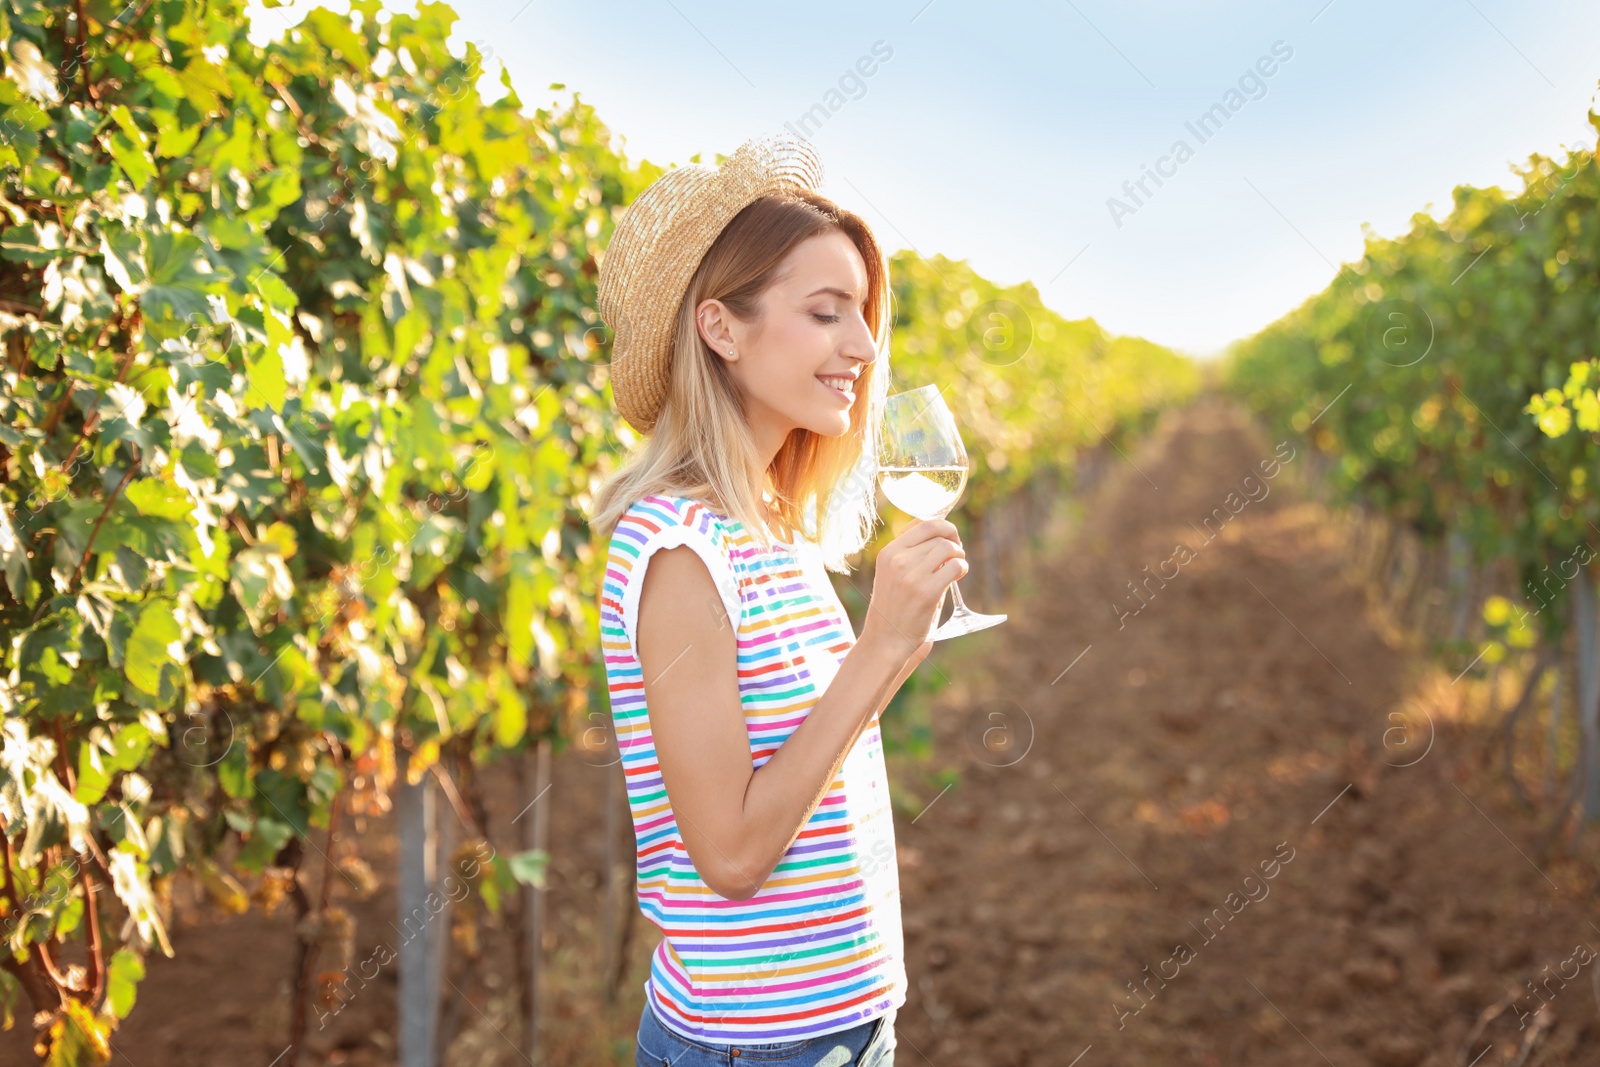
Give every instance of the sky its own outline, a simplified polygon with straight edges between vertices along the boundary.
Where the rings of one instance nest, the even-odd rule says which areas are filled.
[[[475,41],[489,59],[481,86],[495,96],[502,63],[529,109],[576,92],[617,135],[627,158],[665,165],[730,153],[747,138],[793,127],[813,141],[825,165],[825,194],[867,219],[885,247],[965,260],[997,284],[1033,281],[1047,305],[1068,318],[1092,317],[1112,333],[1140,335],[1202,358],[1274,321],[1331,282],[1340,264],[1360,259],[1367,229],[1384,238],[1401,235],[1415,213],[1447,214],[1455,185],[1521,187],[1512,165],[1596,143],[1587,118],[1600,77],[1600,4],[1592,0],[1308,0],[1189,2],[880,0],[798,5],[707,0],[453,0],[460,17],[453,42]],[[311,3],[265,15],[285,25]]]

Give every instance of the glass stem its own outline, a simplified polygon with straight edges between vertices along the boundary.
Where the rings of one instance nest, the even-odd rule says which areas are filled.
[[[950,589],[953,597],[954,607],[951,618],[968,614],[970,613],[961,596],[958,582],[952,582]]]

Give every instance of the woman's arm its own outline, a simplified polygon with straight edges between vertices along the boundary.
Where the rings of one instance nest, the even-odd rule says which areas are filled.
[[[925,641],[901,669],[867,721],[863,723],[861,729],[865,729],[867,723],[878,719],[894,696],[920,663],[925,659],[932,647],[932,641]],[[854,746],[854,737],[849,748]]]
[[[640,595],[637,640],[652,733],[666,791],[692,862],[704,881],[722,897],[745,900],[757,893],[824,797],[861,732],[927,654],[931,643],[911,644],[894,624],[866,626],[813,710],[760,769],[755,769],[738,687],[736,635],[704,563],[687,546],[658,551],[646,570]],[[705,605],[685,613],[682,605]]]

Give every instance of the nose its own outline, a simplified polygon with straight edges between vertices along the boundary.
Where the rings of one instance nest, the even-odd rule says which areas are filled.
[[[863,364],[870,364],[877,358],[877,344],[865,319],[861,314],[853,315],[855,328],[850,331],[842,347],[842,354]]]

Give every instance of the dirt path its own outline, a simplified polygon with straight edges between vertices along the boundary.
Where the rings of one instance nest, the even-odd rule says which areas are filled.
[[[1463,719],[1464,682],[1398,645],[1353,579],[1340,527],[1294,483],[1306,473],[1303,451],[1266,479],[1259,463],[1285,457],[1227,402],[1208,400],[1171,416],[1083,502],[1084,512],[999,628],[938,647],[924,668],[951,678],[931,709],[936,751],[926,765],[892,760],[911,994],[898,1025],[901,1067],[1365,1065],[1505,1066],[1544,1019],[1526,1064],[1599,1064],[1599,930],[1581,905],[1594,865],[1532,863],[1539,823],[1509,805],[1482,730]],[[228,920],[189,912],[174,935],[178,959],[153,959],[133,1017],[116,1038],[118,1066],[267,1065],[283,1050],[293,931],[285,913]],[[568,754],[554,761],[547,1062],[564,1067],[628,1064],[654,930],[639,920],[617,1004],[602,1005],[596,991],[604,841],[602,797],[616,774]],[[488,920],[477,931],[483,962],[455,972],[459,1029],[449,1067],[522,1063],[509,998],[509,938]],[[395,969],[391,966],[322,1029],[301,1064],[392,1064]],[[393,831],[382,818],[354,829],[362,851],[385,883],[370,901],[345,903],[358,918],[357,960],[392,936]],[[484,774],[495,834],[514,841],[510,818],[527,807],[507,767]],[[1479,1013],[1520,989],[1523,995],[1456,1058]],[[632,862],[626,811],[617,827],[622,862]],[[944,792],[934,772],[954,769],[960,782]],[[1144,606],[1135,598],[1127,582],[1148,580]]]
[[[1586,957],[1600,940],[1574,893],[1577,871],[1533,866],[1535,822],[1507,812],[1495,778],[1476,769],[1483,740],[1459,721],[1463,689],[1380,637],[1361,590],[1346,577],[1347,549],[1324,510],[1296,493],[1297,455],[1268,480],[1257,465],[1276,449],[1227,404],[1208,402],[1177,415],[1100,492],[1078,537],[1038,579],[1038,589],[994,635],[982,675],[965,663],[935,714],[941,757],[961,767],[964,779],[896,832],[916,865],[902,868],[912,998],[902,1014],[900,1062],[908,1064],[1113,1064],[1377,1064],[1387,1067],[1452,1064],[1477,1015],[1526,979],[1566,972],[1548,985],[1556,1026],[1539,1040],[1528,1063],[1600,1063],[1600,1030]],[[1525,1035],[1510,1009],[1472,1046],[1470,1059],[1496,1040],[1514,1050]],[[1142,610],[1125,583],[1156,573],[1176,578],[1150,581]],[[1479,1067],[1514,1061],[1503,1049],[1484,1055]],[[1517,1008],[1530,1015],[1540,1001],[1526,990]]]

